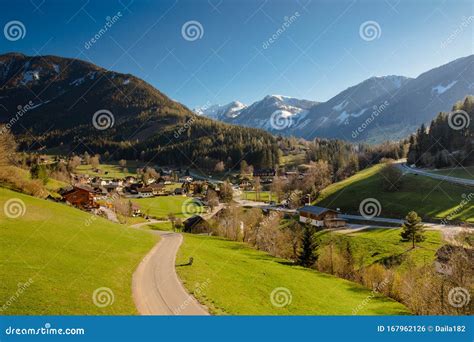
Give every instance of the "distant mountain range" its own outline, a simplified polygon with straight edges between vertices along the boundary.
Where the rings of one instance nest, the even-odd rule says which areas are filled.
[[[353,141],[381,142],[387,140],[397,140],[406,137],[417,129],[421,123],[427,123],[442,111],[450,111],[452,104],[470,94],[474,94],[474,54],[454,61],[426,72],[415,78],[394,75],[381,77],[373,77],[347,89],[325,102],[318,102],[277,95],[270,95],[248,106],[236,101],[224,106],[212,106],[206,109],[195,110],[196,113],[229,123],[264,129],[276,134],[289,135],[311,139],[316,137],[337,138]],[[281,121],[275,124],[276,119]]]
[[[181,104],[172,100],[149,84],[132,75],[113,72],[84,61],[54,56],[27,56],[17,53],[0,54],[0,123],[7,124],[16,135],[22,150],[42,150],[55,147],[57,152],[66,154],[83,152],[109,154],[111,159],[141,159],[165,165],[185,165],[213,169],[217,162],[224,161],[227,167],[235,167],[244,155],[247,162],[258,167],[271,167],[276,161],[278,152],[275,138],[265,131],[252,128],[244,128],[226,124],[197,115]]]

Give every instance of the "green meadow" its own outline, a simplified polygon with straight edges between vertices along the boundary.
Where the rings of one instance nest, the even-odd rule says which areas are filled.
[[[372,291],[354,283],[309,269],[291,265],[285,260],[279,259],[251,248],[242,243],[235,242],[216,237],[200,236],[185,234],[183,244],[178,252],[177,265],[186,263],[191,255],[195,262],[190,266],[180,266],[176,268],[187,289],[197,297],[199,301],[207,306],[211,313],[221,315],[351,315],[355,309],[360,315],[393,315],[409,313],[403,305],[379,294],[374,297]]]
[[[192,198],[184,196],[156,196],[158,197],[144,198],[132,199],[132,202],[138,205],[142,213],[146,214],[158,219],[167,219],[167,215],[171,213],[177,217],[181,218],[185,218],[186,216],[184,211],[189,210],[190,212],[197,211],[197,212],[201,211],[192,204],[188,206],[184,202],[188,200],[190,202]]]
[[[132,275],[138,264],[154,245],[156,237],[147,232],[128,228],[65,205],[32,197],[5,189],[0,188],[0,265],[0,314],[11,315],[81,315],[125,315],[137,313],[132,299],[131,286]],[[110,304],[99,308],[93,301],[95,291],[97,304]],[[24,289],[21,294],[17,294],[20,287]],[[22,214],[15,218],[5,215],[16,216],[17,213]],[[15,204],[20,211],[14,211]]]
[[[381,212],[379,216],[383,217],[404,218],[409,211],[414,210],[424,218],[431,218],[442,219],[452,213],[452,219],[470,222],[474,222],[474,205],[466,205],[458,208],[465,195],[469,194],[469,188],[419,175],[405,174],[402,179],[402,186],[400,190],[395,192],[386,192],[382,190],[380,171],[383,165],[379,164],[362,171],[342,181],[332,184],[323,190],[318,199],[313,203],[317,205],[334,209],[339,208],[344,212],[357,214],[360,202],[367,198],[376,198],[381,204]]]

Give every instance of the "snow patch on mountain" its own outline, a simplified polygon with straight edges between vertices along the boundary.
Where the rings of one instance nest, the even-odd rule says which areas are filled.
[[[455,85],[458,81],[456,80],[448,84],[449,85],[443,86],[442,84],[438,84],[438,85],[432,88],[432,93],[437,93],[437,95],[441,95],[442,94],[448,90]]]
[[[349,102],[346,100],[344,100],[344,101],[333,107],[332,108],[336,111],[340,111],[345,108],[348,104]]]
[[[39,80],[39,71],[35,70],[31,71],[31,70],[24,72],[22,82],[21,80],[21,84],[26,85],[31,82],[37,80]]]

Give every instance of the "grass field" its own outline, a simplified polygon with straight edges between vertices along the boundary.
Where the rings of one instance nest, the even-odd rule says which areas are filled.
[[[468,205],[458,208],[465,195],[470,191],[465,187],[444,182],[427,177],[408,174],[403,176],[403,186],[398,192],[384,192],[381,187],[381,176],[379,172],[382,166],[379,164],[364,170],[340,182],[331,185],[322,191],[321,195],[314,203],[318,205],[335,209],[339,208],[344,212],[357,214],[361,201],[367,198],[376,198],[381,204],[381,212],[379,216],[383,217],[404,218],[409,211],[414,210],[421,216],[425,218],[434,218],[441,219],[453,213],[452,219],[474,222],[474,206]]]
[[[172,230],[172,226],[171,222],[157,222],[159,223],[154,223],[147,226],[149,228],[153,230],[170,231]]]
[[[331,241],[337,245],[344,246],[345,241],[349,240],[353,249],[356,264],[366,266],[375,263],[380,263],[385,264],[392,261],[403,269],[413,264],[418,265],[426,263],[431,263],[435,258],[435,252],[443,245],[439,231],[425,231],[426,240],[418,244],[416,248],[412,249],[411,242],[400,242],[400,235],[401,229],[384,229],[380,228],[354,232],[349,234],[342,234],[333,232],[323,231],[316,234],[317,238],[321,241],[321,246],[327,245]]]
[[[79,165],[76,169],[77,174],[87,174],[92,177],[99,176],[105,179],[123,178],[129,176],[136,176],[136,169],[142,165],[134,161],[127,161],[127,165],[125,167],[129,172],[123,172],[123,168],[116,162],[110,162],[106,164],[102,164],[98,166],[98,169],[102,171],[102,173],[94,172],[91,165]],[[107,174],[104,173],[107,172]]]
[[[57,193],[59,189],[68,185],[67,183],[51,178],[50,177],[44,187],[53,197],[60,197]],[[21,178],[25,180],[32,180],[29,170],[24,169],[14,166],[7,166],[6,169],[11,169],[13,175],[14,173],[16,177]]]
[[[276,200],[276,196],[271,196],[271,192],[267,191],[260,191],[258,201],[265,202],[269,202],[273,200]],[[241,197],[243,199],[253,201],[257,201],[257,199],[255,191],[244,191]]]
[[[356,284],[312,270],[290,265],[284,260],[272,257],[267,254],[247,247],[243,244],[218,238],[185,234],[184,242],[178,253],[177,264],[186,262],[191,255],[195,259],[192,266],[177,267],[177,271],[186,288],[191,292],[215,314],[260,315],[351,315],[352,311],[371,295],[371,291]],[[386,297],[378,296],[369,301],[358,313],[367,315],[400,314],[408,313],[404,306]],[[291,303],[283,307],[273,306],[270,295],[276,288],[287,288],[278,293],[286,293],[287,301],[291,295]],[[276,297],[275,303],[280,303]]]
[[[433,170],[429,170],[429,172],[440,174],[448,176],[461,178],[470,179],[474,179],[474,166],[471,166],[467,167],[463,167],[444,169]]]
[[[132,202],[140,206],[140,209],[142,213],[149,215],[158,219],[167,219],[168,214],[171,213],[178,217],[182,218],[185,217],[185,213],[183,211],[183,205],[186,200],[190,200],[190,197],[182,196],[157,196],[159,197],[147,198],[132,199]]]
[[[153,235],[143,231],[130,229],[65,205],[35,198],[8,190],[0,188],[0,276],[0,304],[1,314],[12,315],[16,314],[63,315],[83,314],[88,315],[137,314],[131,295],[131,284],[132,274],[143,257],[152,247],[156,241]],[[113,293],[114,300],[112,304],[101,308],[95,305],[92,298],[95,290],[104,287],[109,288]],[[15,198],[19,206],[24,208],[24,215],[17,218],[10,218],[6,216],[5,204]],[[31,277],[32,283],[21,294],[17,296],[18,284],[28,283]],[[10,301],[11,305],[2,306]]]
[[[306,157],[305,153],[301,153],[297,154],[291,154],[283,156],[281,156],[280,160],[280,164],[286,166],[297,166],[304,163],[306,158]]]

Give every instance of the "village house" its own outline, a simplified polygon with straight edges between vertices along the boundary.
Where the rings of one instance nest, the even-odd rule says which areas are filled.
[[[153,195],[157,196],[158,195],[164,195],[166,194],[165,189],[166,191],[164,184],[160,183],[152,183],[147,187],[152,189]]]
[[[186,194],[186,192],[184,188],[175,188],[174,193],[174,195],[180,195],[185,196]]]
[[[211,228],[209,223],[202,217],[198,215],[194,215],[183,222],[183,231],[186,232],[190,233],[199,234],[209,233],[211,232]]]
[[[142,187],[137,189],[137,193],[138,197],[145,198],[152,197],[154,196],[153,189],[150,187]]]
[[[194,179],[190,176],[184,176],[179,178],[179,182],[183,183],[186,182],[192,182],[193,180]]]
[[[132,176],[126,176],[125,179],[125,183],[128,184],[132,184],[137,182],[137,181],[136,177]]]
[[[82,185],[74,185],[71,190],[67,190],[61,194],[67,203],[71,204],[80,208],[87,209],[98,208],[99,206],[95,201],[95,194],[93,189],[89,187]]]
[[[275,169],[271,168],[267,168],[269,169],[258,169],[254,170],[253,175],[253,177],[262,177],[260,178],[267,177],[274,177],[276,173]]]
[[[303,223],[307,223],[317,227],[330,228],[338,228],[346,226],[346,220],[339,217],[339,214],[336,210],[315,206],[308,205],[298,209],[299,221]]]
[[[275,176],[277,174],[276,173],[275,169],[270,168],[268,169],[258,169],[253,172],[253,177],[259,177],[262,184],[270,184]]]
[[[107,184],[107,182],[99,177],[95,177],[90,180],[90,185],[93,187],[102,187]]]

